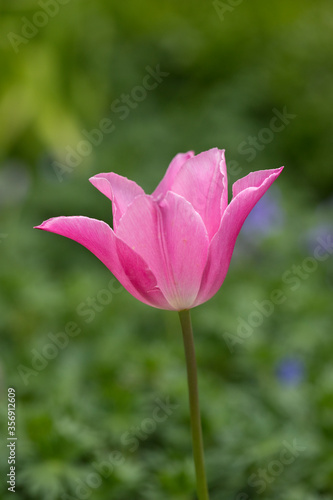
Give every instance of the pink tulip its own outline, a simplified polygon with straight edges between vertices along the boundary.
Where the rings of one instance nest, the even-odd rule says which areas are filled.
[[[140,301],[157,308],[179,311],[192,308],[210,299],[220,288],[226,276],[237,237],[246,218],[255,205],[279,175],[283,168],[253,172],[235,182],[233,186],[233,198],[228,205],[228,192],[227,175],[224,151],[215,148],[194,156],[193,152],[178,154],[171,162],[164,177],[152,194],[148,196],[135,182],[114,173],[97,174],[89,181],[112,201],[113,229],[106,222],[81,216],[58,217],[47,220],[36,228],[66,236],[83,245],[99,258],[129,292]]]

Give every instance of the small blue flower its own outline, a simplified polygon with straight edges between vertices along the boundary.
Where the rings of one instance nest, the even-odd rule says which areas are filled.
[[[304,378],[305,374],[305,370],[304,363],[300,359],[291,357],[289,358],[285,358],[281,360],[277,366],[276,370],[276,374],[278,379],[282,384],[289,385],[296,385],[300,383]]]
[[[284,212],[281,206],[279,198],[279,191],[276,189],[271,192],[267,192],[256,205],[249,214],[243,226],[242,232],[245,237],[255,240],[261,237],[264,237],[277,230],[280,229],[284,222]]]
[[[323,222],[313,227],[306,233],[302,243],[305,245],[307,252],[313,254],[315,250],[318,246],[319,241],[317,240],[324,239],[324,241],[327,237],[333,233],[333,224],[328,222]]]

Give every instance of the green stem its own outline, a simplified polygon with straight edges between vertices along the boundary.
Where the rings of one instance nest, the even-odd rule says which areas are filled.
[[[195,466],[197,486],[198,500],[209,500],[204,462],[204,456],[201,422],[198,389],[197,370],[193,337],[193,333],[190,314],[190,310],[181,310],[179,314],[182,329],[185,352],[186,360],[189,395],[190,410],[192,437],[193,453]]]

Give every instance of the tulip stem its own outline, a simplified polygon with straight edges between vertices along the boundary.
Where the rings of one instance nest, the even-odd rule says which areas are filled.
[[[182,329],[185,352],[186,360],[189,395],[191,425],[193,452],[195,467],[197,487],[198,500],[209,500],[204,461],[203,443],[201,422],[199,402],[197,370],[193,334],[190,312],[189,310],[181,310],[179,314]]]

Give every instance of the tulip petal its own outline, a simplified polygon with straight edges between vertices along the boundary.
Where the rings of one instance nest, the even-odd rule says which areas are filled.
[[[237,237],[246,218],[255,205],[283,170],[283,166],[279,169],[267,170],[252,173],[236,182],[233,189],[234,197],[224,213],[219,230],[215,235],[210,244],[207,262],[204,272],[200,290],[194,305],[198,305],[206,301],[214,295],[220,288],[224,280],[228,270]]]
[[[184,198],[169,191],[160,205],[147,195],[136,198],[128,208],[121,220],[118,228],[117,235],[145,260],[156,277],[158,286],[170,304],[177,310],[191,307],[200,287],[201,279],[207,256],[209,242],[207,233],[201,218]]]
[[[132,202],[135,197],[144,194],[144,190],[133,181],[114,173],[102,173],[90,178],[89,180],[95,187],[112,201],[113,221],[114,230],[116,232],[120,219],[130,203]]]
[[[247,188],[257,188],[261,186],[263,182],[267,179],[268,172],[272,173],[275,172],[280,172],[283,170],[283,166],[280,169],[264,170],[252,172],[240,179],[235,182],[232,187],[233,199],[242,191]]]
[[[175,156],[171,162],[162,180],[158,185],[154,192],[152,193],[152,197],[156,200],[162,197],[170,190],[176,176],[180,169],[186,161],[193,157],[195,152],[190,151],[186,153],[180,153]]]
[[[160,206],[162,217],[162,222],[161,235],[164,239],[164,247],[169,266],[171,270],[173,278],[172,288],[169,293],[175,293],[175,299],[173,302],[181,309],[191,307],[200,287],[202,275],[207,261],[209,242],[208,234],[200,216],[195,211],[190,203],[180,196],[172,192],[168,192]]]
[[[222,215],[228,204],[228,198],[227,177],[224,150],[213,149],[199,154],[188,160],[180,169],[171,187],[171,191],[180,195],[190,202],[195,210],[200,214],[208,233],[210,241],[220,226]]]
[[[117,246],[117,237],[109,225],[102,221],[80,216],[75,217],[58,217],[50,219],[35,228],[58,234],[69,238],[79,243],[84,246],[94,254],[114,275],[124,287],[137,299],[151,306],[169,309],[171,308],[156,285],[156,278],[142,258],[129,248],[126,249],[127,255],[130,262],[132,271],[128,275],[124,270],[118,255]],[[122,251],[125,251],[124,244],[121,242]]]

